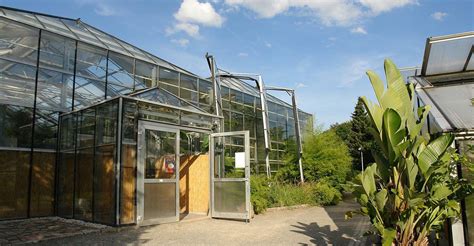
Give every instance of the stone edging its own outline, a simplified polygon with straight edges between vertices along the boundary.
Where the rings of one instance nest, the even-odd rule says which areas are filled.
[[[266,212],[272,212],[284,210],[291,210],[301,208],[311,207],[311,205],[307,204],[302,204],[300,205],[287,206],[281,207],[272,207],[267,209]]]

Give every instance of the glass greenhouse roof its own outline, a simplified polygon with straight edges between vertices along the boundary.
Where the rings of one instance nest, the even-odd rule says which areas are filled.
[[[474,32],[466,32],[466,33],[428,38],[425,51],[421,74],[425,76],[444,74],[462,72],[474,70],[474,58],[471,56],[474,51]]]
[[[12,20],[64,36],[86,43],[139,59],[147,62],[172,69],[189,75],[196,76],[196,75],[173,64],[159,58],[147,52],[117,38],[109,34],[99,30],[85,23],[79,19],[74,19],[37,13],[0,6],[0,17],[6,18]]]
[[[162,88],[157,87],[153,87],[130,95],[132,97],[138,99],[146,100],[155,103],[159,103],[172,106],[179,108],[183,108],[196,113],[201,114],[208,114],[207,112],[191,104]]]

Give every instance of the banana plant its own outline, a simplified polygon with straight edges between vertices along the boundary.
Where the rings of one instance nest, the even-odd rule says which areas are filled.
[[[429,105],[424,106],[414,109],[415,92],[413,84],[406,84],[400,72],[391,60],[387,59],[384,63],[386,85],[374,71],[367,72],[378,103],[372,102],[363,96],[363,102],[371,120],[372,126],[371,130],[381,151],[372,153],[375,161],[357,176],[353,181],[354,194],[360,206],[360,210],[348,212],[347,216],[352,217],[353,212],[368,216],[374,228],[372,232],[379,235],[382,239],[382,245],[428,245],[428,237],[431,232],[441,230],[447,218],[454,218],[460,215],[460,207],[457,200],[469,194],[465,186],[469,185],[465,180],[458,178],[455,174],[455,163],[451,146],[454,140],[454,136],[450,134],[443,134],[431,139],[429,135],[421,132],[430,109]]]

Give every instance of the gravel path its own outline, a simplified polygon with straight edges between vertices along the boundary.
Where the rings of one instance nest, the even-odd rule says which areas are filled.
[[[310,207],[268,212],[257,216],[249,223],[237,221],[210,219],[184,223],[176,223],[138,228],[127,228],[117,232],[104,232],[47,241],[40,243],[46,245],[125,245],[139,245],[143,244],[156,245],[368,245],[362,235],[368,228],[368,219],[359,216],[347,221],[344,218],[345,211],[357,209],[358,205],[347,199],[336,206],[324,207]]]

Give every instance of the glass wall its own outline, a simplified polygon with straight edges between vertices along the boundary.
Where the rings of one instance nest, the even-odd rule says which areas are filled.
[[[112,225],[115,224],[116,201],[115,197],[116,191],[115,177],[116,169],[118,109],[118,99],[82,110],[76,113],[68,114],[61,117],[60,159],[58,163],[58,215],[61,216]]]

